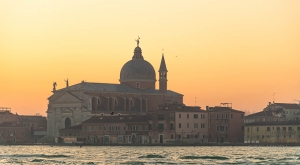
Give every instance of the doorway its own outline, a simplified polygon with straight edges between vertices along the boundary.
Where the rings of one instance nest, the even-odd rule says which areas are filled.
[[[163,134],[159,134],[159,143],[163,143]]]

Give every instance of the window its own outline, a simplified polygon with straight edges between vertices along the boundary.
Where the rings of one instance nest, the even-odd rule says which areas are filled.
[[[179,118],[181,118],[181,114],[179,114]]]
[[[209,124],[209,128],[211,128],[211,124]]]
[[[194,119],[198,119],[198,114],[194,114]]]
[[[217,124],[216,129],[216,131],[219,131],[219,126]]]
[[[148,127],[149,130],[152,130],[152,124],[149,124]]]
[[[262,135],[262,138],[264,138],[264,135]]]
[[[289,135],[289,138],[291,138],[291,135]]]
[[[181,123],[179,123],[179,128],[181,128]]]
[[[187,118],[189,118],[189,114],[187,114]]]
[[[267,127],[267,131],[270,131],[270,127]]]
[[[173,139],[173,134],[171,134],[171,139]]]
[[[204,114],[200,114],[200,118],[203,119],[205,118],[205,115]]]
[[[270,138],[269,134],[268,136],[267,134],[267,138]]]
[[[228,127],[229,126],[225,125],[225,131],[228,131]],[[248,129],[249,129],[249,128],[248,127]]]
[[[189,123],[187,123],[187,128],[189,128]]]
[[[300,131],[300,127],[297,127],[297,131]]]
[[[136,88],[139,89],[140,89],[140,83],[138,82],[136,82]]]
[[[158,114],[158,120],[164,120],[164,114]]]
[[[117,106],[118,104],[118,103],[117,99],[114,99],[114,105]]]
[[[257,133],[259,131],[259,127],[257,127],[256,131],[257,129]]]
[[[173,119],[174,117],[173,113],[170,113],[170,119]]]
[[[171,123],[170,124],[170,130],[173,130],[174,129],[173,126],[175,124]]]
[[[257,135],[257,140],[259,137],[259,135]]]
[[[288,131],[292,131],[292,127],[288,127]]]
[[[286,127],[283,127],[283,131],[286,131]]]
[[[216,119],[218,119],[218,114],[216,114]]]
[[[228,119],[228,114],[225,114],[225,119]]]
[[[188,139],[190,137],[188,133],[187,136]]]
[[[201,123],[201,128],[205,128],[205,123]]]
[[[221,114],[221,119],[223,119],[224,118],[224,114]]]
[[[220,131],[224,131],[224,126],[220,126]]]
[[[280,127],[277,127],[277,131],[280,131]]]
[[[198,128],[198,123],[194,123],[194,128]]]

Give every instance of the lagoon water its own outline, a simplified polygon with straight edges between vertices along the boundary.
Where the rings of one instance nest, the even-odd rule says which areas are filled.
[[[149,147],[141,146],[84,146],[81,148],[77,146],[0,146],[0,164],[80,164],[133,164],[137,165],[142,164],[221,164],[300,164],[300,147],[286,147],[278,146],[274,147],[248,146],[236,146],[232,147],[224,146],[189,146],[185,147],[171,146],[153,146]]]

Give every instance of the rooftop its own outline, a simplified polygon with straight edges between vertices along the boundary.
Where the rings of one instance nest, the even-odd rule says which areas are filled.
[[[246,113],[244,111],[236,110],[229,107],[224,107],[217,106],[213,107],[208,107],[210,108],[206,111],[211,112],[231,112],[242,113]]]
[[[286,109],[300,109],[300,105],[299,104],[291,103],[274,103],[274,105],[277,105],[282,107]]]

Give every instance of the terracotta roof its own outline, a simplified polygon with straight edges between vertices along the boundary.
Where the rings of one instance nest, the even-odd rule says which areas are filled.
[[[94,116],[87,120],[81,123],[115,123],[132,122],[147,122],[150,118],[150,116],[148,115],[129,115],[125,116]]]
[[[296,104],[292,103],[294,104],[288,103],[274,103],[274,104],[282,107],[288,109],[300,109],[300,105],[298,104]]]
[[[249,123],[245,123],[245,126],[253,126],[268,125],[280,125],[278,126],[285,125],[300,125],[300,120],[294,120],[292,121],[273,121],[257,122]]]
[[[235,110],[229,107],[224,107],[216,106],[214,107],[210,107],[208,111],[209,112],[227,112],[225,111],[230,112],[245,113],[245,112],[237,110]]]
[[[247,116],[244,117],[254,117],[259,116],[257,117],[264,116],[273,116],[273,115],[272,111],[263,111],[259,112],[256,112],[258,113],[251,114]]]

